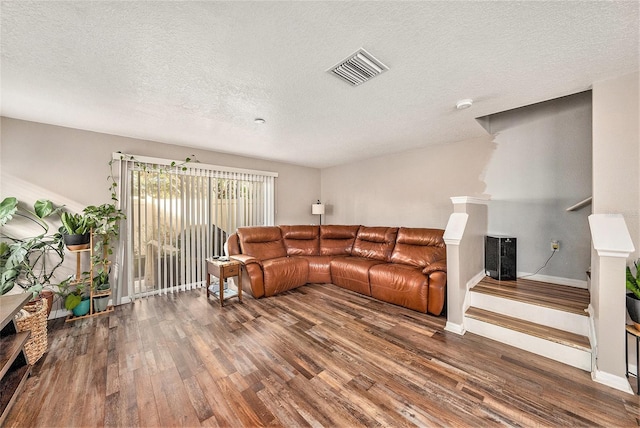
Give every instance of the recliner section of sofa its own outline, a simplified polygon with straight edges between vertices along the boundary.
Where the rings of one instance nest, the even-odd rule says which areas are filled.
[[[330,283],[381,300],[422,312],[439,315],[443,312],[446,289],[446,250],[441,229],[382,227],[370,227],[353,225],[294,226],[240,227],[236,234],[231,235],[228,243],[230,256],[242,263],[243,284],[250,284],[250,293],[257,298],[274,295],[308,283]]]

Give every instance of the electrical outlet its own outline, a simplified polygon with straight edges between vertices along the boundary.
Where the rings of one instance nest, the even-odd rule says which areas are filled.
[[[559,251],[560,245],[558,240],[552,240],[551,243],[551,249],[555,251]]]

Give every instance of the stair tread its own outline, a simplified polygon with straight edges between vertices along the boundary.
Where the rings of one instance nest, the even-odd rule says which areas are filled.
[[[588,316],[586,310],[590,302],[590,295],[588,290],[580,288],[548,283],[524,279],[519,279],[515,281],[500,281],[489,277],[485,277],[474,287],[470,291],[518,301],[585,316]]]
[[[470,307],[465,314],[468,317],[509,329],[575,348],[590,351],[591,349],[589,339],[585,336],[542,325],[520,319],[473,307]]]

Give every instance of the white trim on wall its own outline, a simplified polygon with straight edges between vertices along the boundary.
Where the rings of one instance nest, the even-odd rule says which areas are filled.
[[[450,198],[452,203],[455,204],[478,204],[487,205],[489,202],[489,198],[476,197],[464,196],[458,196],[456,197],[452,197]]]
[[[569,278],[560,277],[545,275],[537,274],[533,274],[525,272],[518,272],[517,274],[518,278],[526,277],[526,279],[536,281],[555,284],[574,287],[580,288],[587,289],[587,280],[580,280]]]

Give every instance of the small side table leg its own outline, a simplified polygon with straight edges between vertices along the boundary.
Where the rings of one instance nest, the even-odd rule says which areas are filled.
[[[238,276],[238,286],[237,284],[238,292],[238,297],[240,302],[242,303],[242,274],[241,269],[239,269]]]
[[[225,275],[221,272],[220,278],[219,281],[219,290],[220,306],[223,307],[224,305],[224,289]]]
[[[207,300],[209,300],[210,293],[211,279],[211,275],[209,274],[207,274],[207,281],[206,290]]]

